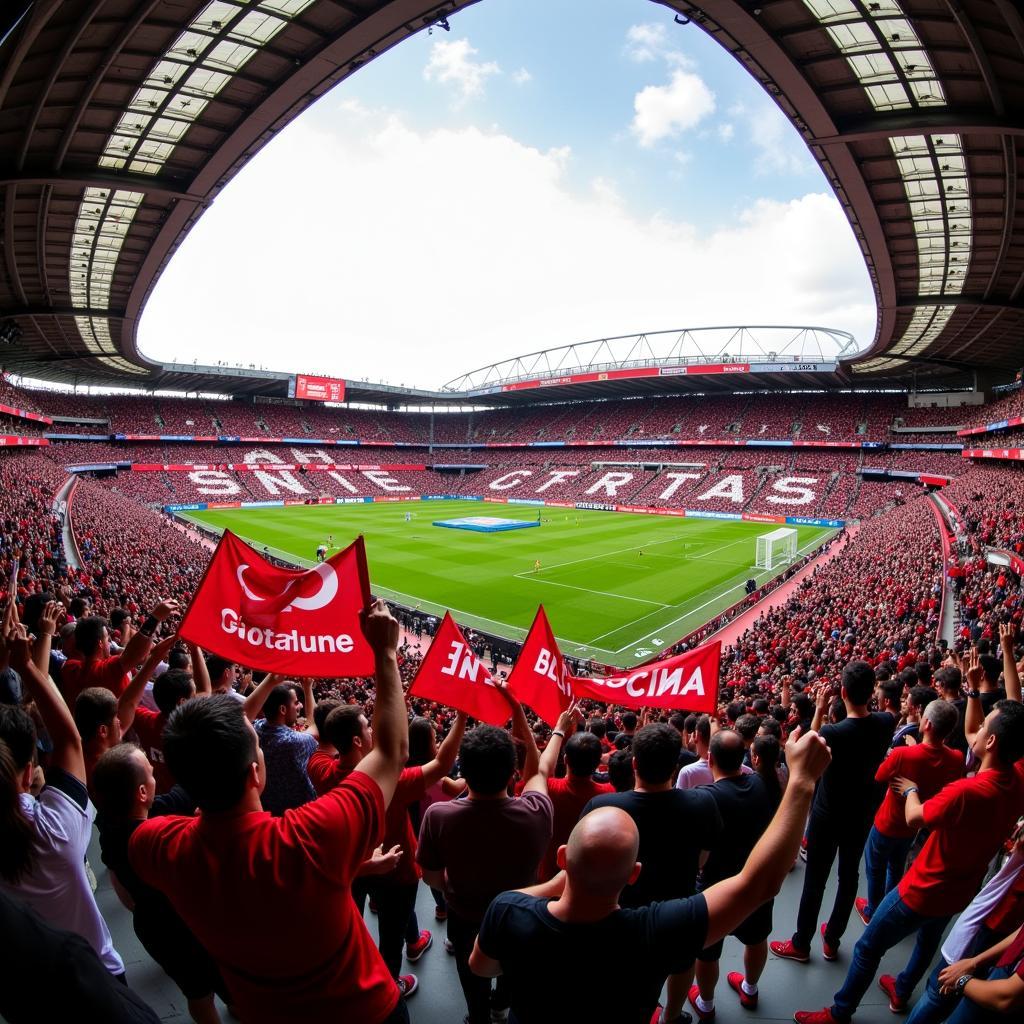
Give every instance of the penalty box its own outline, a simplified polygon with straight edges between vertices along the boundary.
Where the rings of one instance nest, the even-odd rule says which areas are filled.
[[[535,520],[531,521],[485,516],[470,516],[452,519],[435,521],[431,525],[438,527],[488,533],[503,532],[540,526],[539,522]]]

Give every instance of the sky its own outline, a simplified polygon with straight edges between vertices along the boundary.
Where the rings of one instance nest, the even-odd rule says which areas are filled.
[[[140,350],[154,360],[230,363],[434,388],[479,366],[545,348],[601,337],[713,325],[768,324],[819,326],[848,331],[865,347],[874,337],[875,305],[866,268],[846,218],[809,150],[770,98],[734,59],[695,25],[679,26],[670,11],[646,0],[486,0],[450,18],[450,30],[423,31],[367,64],[282,131],[224,189],[180,247],[152,293],[139,328]]]

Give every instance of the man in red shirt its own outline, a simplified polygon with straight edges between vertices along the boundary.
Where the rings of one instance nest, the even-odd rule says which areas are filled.
[[[110,652],[110,639],[106,620],[95,615],[78,620],[74,633],[76,656],[64,663],[60,683],[61,691],[69,707],[74,708],[79,692],[90,687],[105,687],[119,697],[130,681],[130,673],[149,654],[157,626],[178,610],[177,601],[163,600],[153,610],[139,631],[135,633],[120,653],[112,656]]]
[[[937,795],[922,805],[916,781],[897,777],[891,784],[905,800],[905,820],[912,829],[926,828],[931,832],[916,860],[897,887],[884,898],[855,948],[850,970],[831,1008],[813,1012],[799,1011],[793,1015],[797,1024],[830,1024],[850,1021],[871,981],[885,952],[916,931],[916,944],[908,964],[898,977],[885,976],[880,982],[894,1012],[903,1012],[914,989],[929,967],[949,919],[969,904],[980,886],[992,857],[1009,835],[1024,803],[1024,780],[1013,766],[1024,754],[1024,705],[1012,700],[999,701],[977,729],[981,708],[979,691],[971,689],[966,732],[972,750],[981,765],[976,776],[951,783]],[[977,651],[971,653],[970,667],[978,671]]]
[[[265,765],[255,732],[237,701],[227,694],[186,702],[171,715],[164,733],[164,749],[169,769],[200,806],[198,817],[164,817],[143,822],[132,835],[128,857],[142,881],[164,892],[178,913],[217,962],[240,1018],[250,1024],[275,1024],[283,1020],[346,1020],[369,1024],[406,1024],[408,1011],[351,898],[352,877],[383,837],[386,806],[392,798],[408,749],[407,712],[397,664],[399,627],[382,600],[366,612],[362,628],[375,654],[376,695],[373,726],[374,746],[355,770],[324,796],[274,817],[262,810],[259,798],[265,782]]]
[[[558,873],[556,858],[558,848],[566,843],[584,808],[594,796],[615,792],[612,784],[595,782],[592,778],[600,763],[603,751],[600,740],[592,732],[576,732],[578,714],[567,711],[561,715],[540,759],[539,770],[547,780],[548,792],[553,805],[553,834],[538,873],[539,880],[543,882]],[[553,778],[564,741],[567,773],[566,778]]]
[[[372,897],[378,916],[379,950],[402,995],[408,998],[418,987],[418,979],[412,974],[401,975],[402,952],[407,930],[415,905],[420,873],[415,858],[417,844],[408,806],[422,798],[426,790],[451,772],[465,731],[466,715],[460,711],[434,759],[422,766],[402,769],[386,815],[383,842],[384,850],[398,849],[398,861],[386,872],[367,872],[365,866],[353,888],[353,897],[361,915],[367,895]],[[374,748],[374,736],[369,722],[358,705],[343,705],[334,710],[325,723],[325,736],[339,750],[333,773],[335,784],[356,769]],[[418,960],[432,944],[431,932],[425,930],[409,943],[406,953],[411,962]]]
[[[155,712],[145,707],[138,707],[135,713],[134,726],[141,748],[152,765],[158,794],[163,794],[170,791],[175,781],[166,764],[163,749],[163,732],[170,716],[177,707],[193,697],[209,695],[209,680],[199,679],[200,684],[205,682],[205,688],[197,692],[196,681],[182,669],[168,669],[155,682],[153,688],[153,698],[159,710]],[[136,680],[132,680],[129,690],[134,689]]]
[[[958,722],[958,711],[953,705],[941,700],[932,700],[924,710],[920,723],[921,742],[915,746],[896,747],[876,771],[876,781],[888,784],[897,776],[915,779],[923,803],[937,794],[948,784],[964,774],[964,761],[961,755],[943,744]],[[890,788],[875,816],[865,850],[865,862],[868,892],[867,899],[858,897],[854,904],[861,918],[866,925],[884,897],[902,878],[908,853],[917,830],[906,823],[904,809],[904,800]]]
[[[72,709],[76,727],[82,740],[85,763],[87,789],[92,793],[92,773],[97,762],[104,752],[121,742],[123,734],[131,728],[140,710],[138,706],[147,682],[176,639],[172,636],[162,641],[154,647],[145,663],[119,698],[108,689],[101,687],[90,687],[80,692]]]

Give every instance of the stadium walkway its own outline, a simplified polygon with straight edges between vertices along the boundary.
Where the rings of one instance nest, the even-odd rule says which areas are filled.
[[[725,983],[726,972],[742,969],[742,947],[733,939],[727,939],[722,960],[722,979],[716,996],[717,1024],[772,1024],[790,1020],[794,1009],[818,1009],[831,1003],[832,995],[843,982],[854,944],[864,927],[854,913],[836,963],[824,962],[817,939],[809,966],[770,958],[760,984],[760,1009],[755,1013],[743,1010]],[[151,1005],[163,1022],[186,1024],[190,1020],[183,996],[140,946],[132,928],[130,917],[115,895],[108,874],[100,860],[98,845],[94,840],[88,855],[98,880],[97,901],[125,963],[130,985]],[[443,947],[446,925],[433,920],[433,901],[427,887],[421,884],[417,905],[420,927],[433,931],[434,945],[416,965],[404,964],[403,968],[418,975],[421,987],[408,1003],[412,1024],[461,1024],[466,1011],[454,964]],[[775,902],[773,938],[788,938],[794,925],[805,865],[798,861]],[[893,1020],[885,995],[872,984],[856,1016],[856,1024],[884,1024]],[[629,979],[615,974],[615,954],[609,949],[606,964],[595,964],[591,978],[566,979],[569,984],[592,984],[601,977],[601,984],[629,985]],[[879,973],[897,973],[905,965],[913,945],[908,939],[886,954]],[[822,907],[828,912],[836,887],[832,878]],[[367,925],[376,938],[376,917],[367,911]],[[224,1024],[233,1021],[222,1004],[218,1004]],[[338,1024],[366,1024],[358,1020]]]

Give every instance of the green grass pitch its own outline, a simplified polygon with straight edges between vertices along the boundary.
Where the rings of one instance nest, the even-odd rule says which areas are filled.
[[[754,575],[760,582],[775,574],[754,569],[756,537],[777,527],[767,524],[543,507],[541,527],[489,534],[434,527],[432,521],[471,515],[536,520],[538,507],[462,501],[435,501],[380,504],[328,505],[190,512],[183,516],[217,529],[227,528],[256,546],[311,566],[317,546],[333,534],[335,549],[346,546],[360,533],[365,537],[374,592],[438,615],[448,608],[459,623],[519,640],[525,636],[539,603],[543,603],[564,653],[626,668],[639,663],[699,626],[742,597],[744,581]],[[815,547],[833,530],[799,526],[798,545],[801,553]]]

